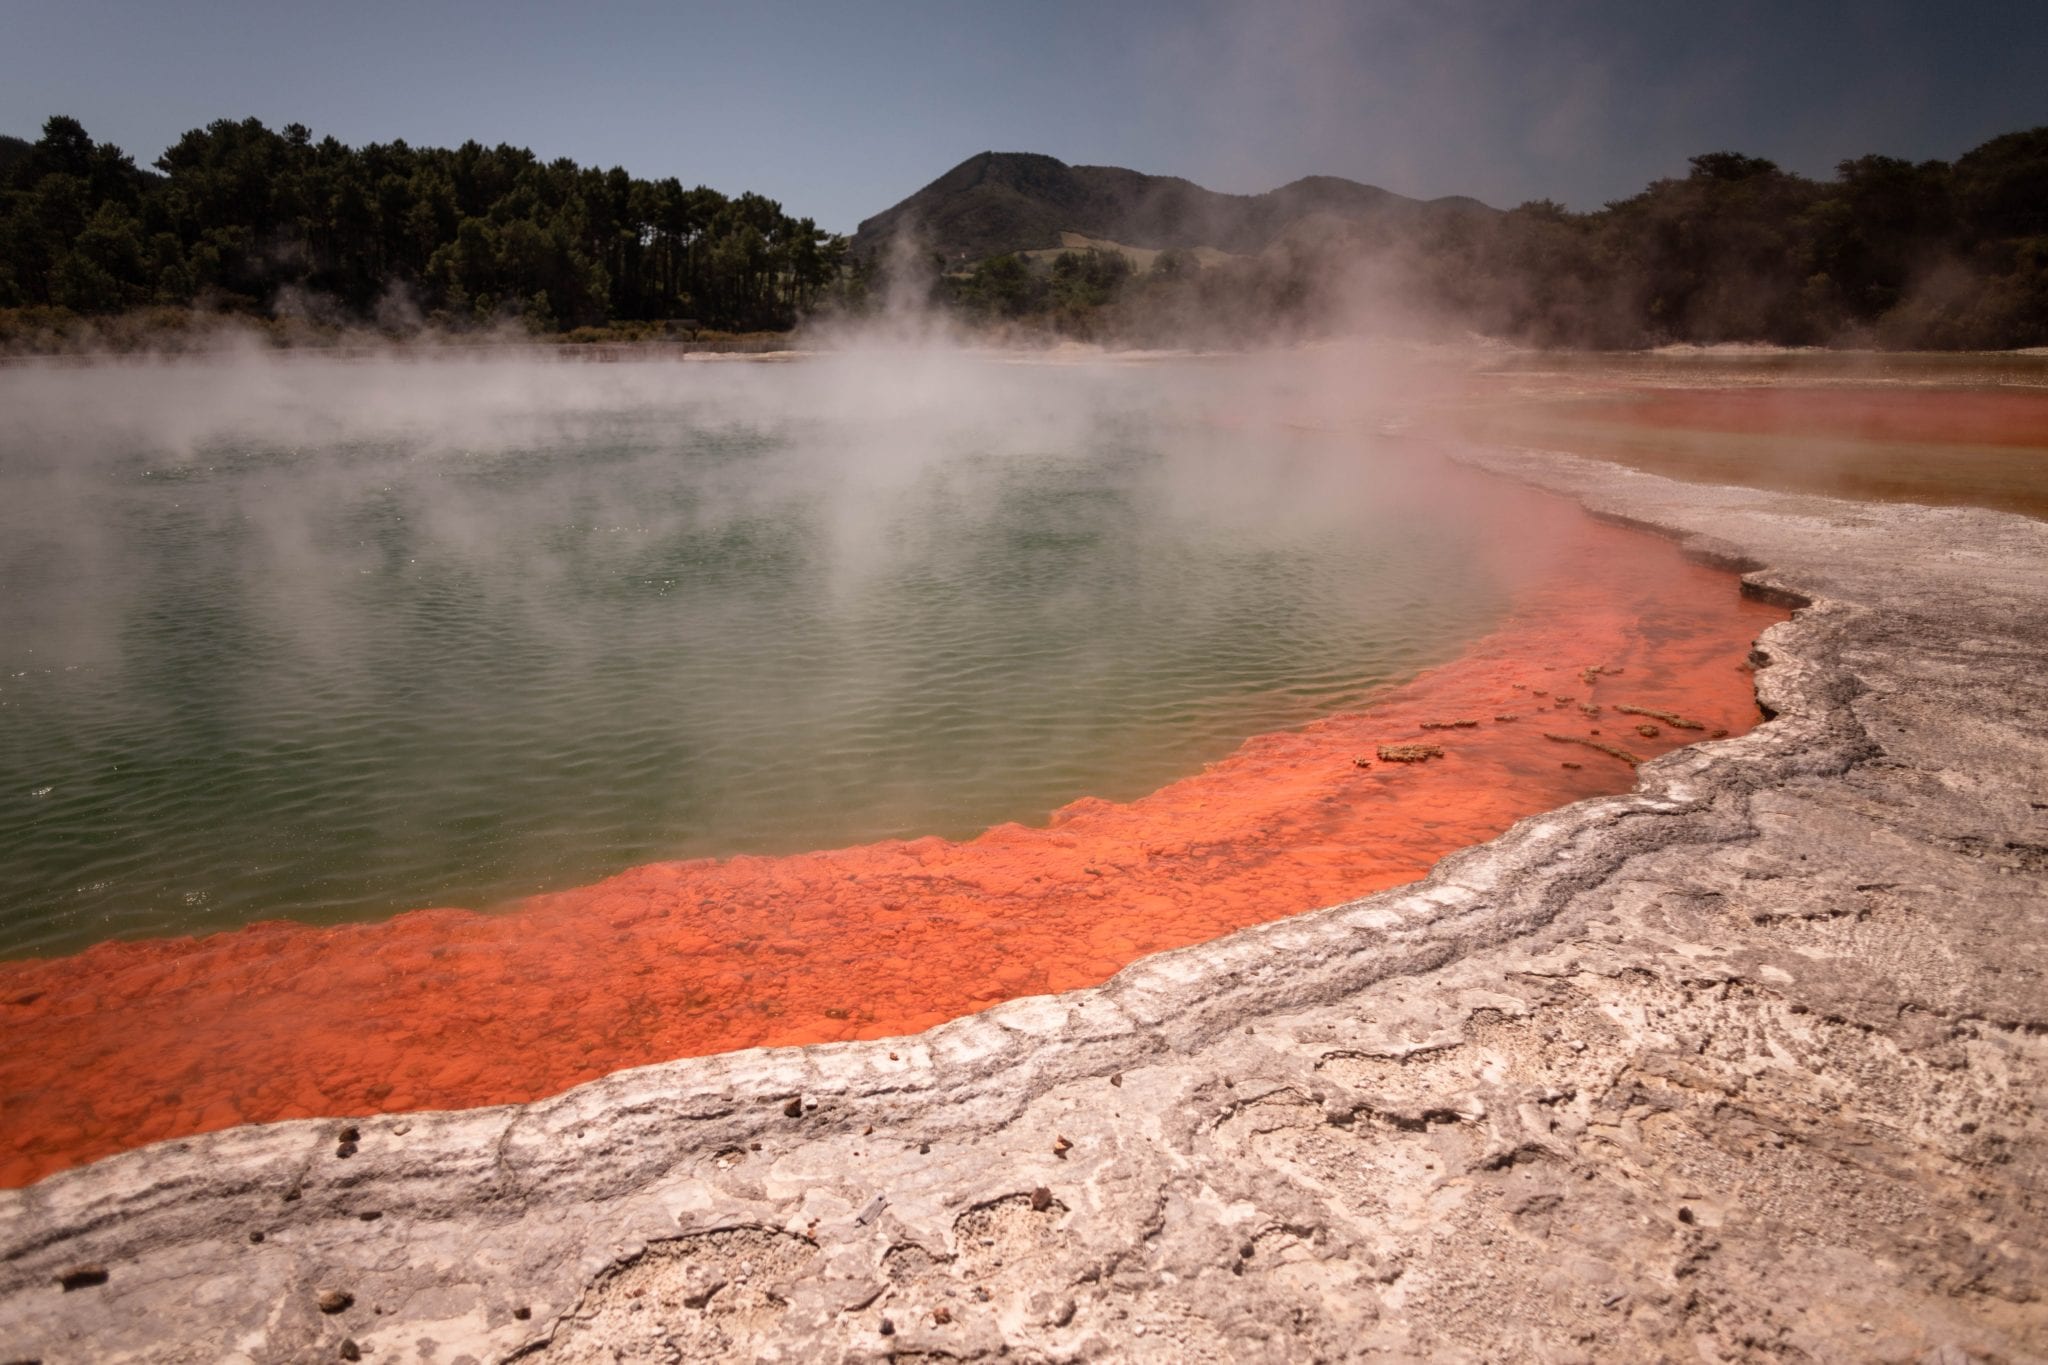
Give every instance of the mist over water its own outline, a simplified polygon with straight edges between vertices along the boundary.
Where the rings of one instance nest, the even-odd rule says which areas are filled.
[[[930,833],[961,837],[1089,795],[1128,800],[1225,754],[1243,737],[1353,706],[1370,690],[1445,657],[1492,621],[1505,596],[1475,544],[1484,533],[1430,510],[1411,455],[1284,428],[1262,404],[1272,384],[1214,364],[1030,365],[908,349],[784,364],[573,364],[531,359],[228,359],[0,372],[0,955],[51,954],[112,936],[204,931],[271,917],[338,921],[439,903],[486,906],[656,859],[792,851]]]

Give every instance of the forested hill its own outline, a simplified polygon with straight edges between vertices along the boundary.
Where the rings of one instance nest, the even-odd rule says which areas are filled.
[[[855,257],[872,258],[904,231],[948,264],[969,263],[1006,252],[1059,248],[1066,232],[1145,249],[1212,248],[1225,253],[1252,254],[1266,249],[1288,229],[1317,213],[1359,222],[1383,221],[1410,232],[1494,213],[1476,200],[1458,197],[1423,202],[1338,177],[1307,177],[1261,195],[1232,195],[1212,191],[1184,179],[1149,175],[1119,167],[1072,166],[1044,154],[984,152],[962,163],[906,199],[861,223],[851,243]]]
[[[938,247],[932,291],[971,315],[1004,325],[1151,344],[1229,344],[1359,327],[1423,326],[1555,347],[1630,348],[1670,343],[1758,342],[1941,349],[1998,349],[2048,345],[2048,126],[1996,137],[1948,163],[1869,155],[1841,162],[1830,181],[1796,175],[1763,158],[1722,151],[1692,157],[1687,172],[1589,213],[1538,200],[1498,213],[1464,200],[1411,201],[1349,181],[1306,181],[1249,199],[1215,195],[1190,184],[1030,157],[982,155],[860,227],[852,255],[865,270],[872,240],[905,224]],[[1065,254],[1043,249],[1063,230],[1108,239]]]
[[[708,329],[769,329],[789,326],[839,274],[846,242],[756,193],[737,195],[539,157],[516,147],[415,148],[402,141],[353,148],[294,124],[275,132],[256,120],[220,121],[185,134],[146,171],[116,146],[95,142],[76,119],[54,117],[36,142],[0,138],[0,307],[52,306],[88,316],[119,313],[156,305],[271,314],[286,306],[353,320],[427,318],[448,328],[518,318],[540,331],[603,323],[690,320]]]

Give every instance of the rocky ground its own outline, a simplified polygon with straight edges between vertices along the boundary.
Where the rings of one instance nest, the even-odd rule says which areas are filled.
[[[1480,461],[1673,535],[1803,609],[1760,641],[1758,691],[1774,722],[1646,764],[1637,792],[1532,818],[1412,887],[1139,962],[1100,989],[1016,1002],[911,1039],[703,1058],[626,1072],[524,1108],[274,1125],[159,1145],[0,1196],[0,1361],[881,1359],[2015,1361],[2048,1359],[2048,1129],[2040,1110],[2048,1041],[2048,524],[1990,512],[1873,506],[1676,483],[1557,455],[1492,451]]]

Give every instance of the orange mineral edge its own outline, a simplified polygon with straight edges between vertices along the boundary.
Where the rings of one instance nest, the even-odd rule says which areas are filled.
[[[434,908],[337,928],[269,922],[206,937],[103,943],[69,957],[0,963],[0,1186],[16,1187],[119,1150],[250,1122],[527,1102],[622,1068],[732,1049],[904,1035],[1011,998],[1096,985],[1140,957],[1416,880],[1446,853],[1487,840],[1529,814],[1634,785],[1633,764],[1685,743],[1746,730],[1760,719],[1745,657],[1756,634],[1786,613],[1742,598],[1728,575],[1691,564],[1660,539],[1595,522],[1564,501],[1531,492],[1511,500],[1515,534],[1501,548],[1527,562],[1506,621],[1455,659],[1382,696],[1366,710],[1251,739],[1222,760],[1129,804],[1079,799],[1038,827],[1004,824],[965,842],[923,838],[794,855],[656,863],[490,913]],[[1404,744],[1442,753],[1398,762]]]

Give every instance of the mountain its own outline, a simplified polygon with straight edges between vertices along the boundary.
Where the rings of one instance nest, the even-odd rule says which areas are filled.
[[[967,160],[904,200],[861,223],[850,244],[854,256],[875,257],[904,229],[953,265],[1004,253],[1061,247],[1063,232],[1148,249],[1208,247],[1235,254],[1257,254],[1304,220],[1320,217],[1372,224],[1394,234],[1455,220],[1494,217],[1497,212],[1471,198],[1453,197],[1422,201],[1342,178],[1313,175],[1257,196],[1214,192],[1184,179],[1150,175],[1117,167],[1071,166],[1045,154],[984,152]]]

